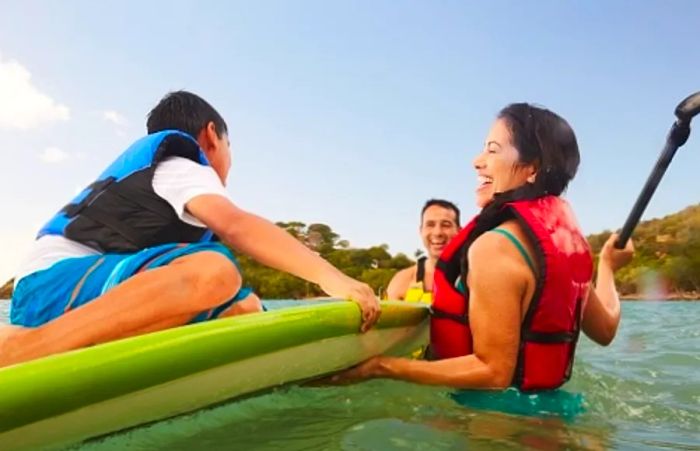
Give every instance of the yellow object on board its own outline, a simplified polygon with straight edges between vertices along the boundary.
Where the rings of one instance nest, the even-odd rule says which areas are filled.
[[[428,304],[432,304],[432,293],[424,291],[423,282],[413,282],[409,287],[406,292],[403,299],[407,302],[420,302]]]

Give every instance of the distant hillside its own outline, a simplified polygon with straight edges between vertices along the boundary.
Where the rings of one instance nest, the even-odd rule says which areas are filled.
[[[663,218],[641,222],[633,236],[636,248],[636,254],[631,264],[619,271],[616,278],[620,292],[624,296],[636,298],[644,297],[660,299],[667,298],[687,298],[700,299],[700,203]],[[325,224],[313,224],[308,226],[300,222],[277,223],[298,239],[350,275],[368,283],[378,292],[382,292],[395,272],[414,262],[403,254],[391,256],[384,245],[363,249],[353,249]],[[243,268],[246,282],[265,298],[296,298],[322,295],[318,287],[291,276],[263,267],[242,255],[240,262]],[[587,237],[596,255],[611,232],[607,231]],[[0,287],[0,299],[11,298],[13,280]]]
[[[347,240],[344,240],[326,224],[310,224],[295,221],[276,223],[309,248],[323,257],[346,274],[368,284],[380,295],[385,292],[390,280],[396,272],[414,264],[414,260],[401,253],[392,256],[388,251],[389,247],[385,244],[363,248],[352,248]],[[238,258],[244,277],[244,282],[264,299],[293,299],[317,297],[324,295],[320,287],[288,274],[266,267],[241,254]],[[13,281],[11,279],[0,290],[0,299],[7,299],[11,297]],[[416,257],[421,253],[417,250]]]
[[[700,203],[686,208],[680,212],[657,219],[641,222],[635,231],[633,237],[636,249],[635,256],[631,264],[619,271],[616,278],[621,295],[638,295],[651,298],[700,298]],[[607,231],[602,233],[589,236],[588,239],[596,254],[611,232]]]

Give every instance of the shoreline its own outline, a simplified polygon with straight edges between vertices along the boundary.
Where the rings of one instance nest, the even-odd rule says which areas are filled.
[[[700,293],[696,292],[682,292],[678,293],[657,294],[655,295],[636,293],[630,294],[619,295],[620,300],[631,301],[700,301]]]

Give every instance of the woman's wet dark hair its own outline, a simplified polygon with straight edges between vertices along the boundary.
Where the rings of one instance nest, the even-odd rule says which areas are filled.
[[[507,218],[502,205],[512,201],[534,199],[548,195],[561,195],[576,174],[580,161],[579,149],[574,131],[566,120],[551,111],[525,103],[513,103],[502,109],[496,117],[504,121],[510,132],[513,145],[519,153],[519,165],[534,164],[536,171],[534,183],[527,183],[523,186],[509,191],[495,194],[493,200],[483,208],[476,220],[476,224],[466,241],[462,258],[462,275],[467,276],[467,249],[481,234],[497,226]],[[466,280],[462,280],[466,288]]]
[[[549,194],[558,195],[562,194],[576,174],[580,161],[579,151],[576,137],[571,127],[566,120],[551,111],[525,103],[514,103],[502,109],[497,117],[504,121],[509,129],[514,147],[518,150],[521,164],[534,164],[537,169],[536,178],[530,189],[541,195]]]

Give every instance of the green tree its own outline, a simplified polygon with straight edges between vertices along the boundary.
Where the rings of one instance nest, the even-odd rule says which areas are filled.
[[[3,285],[0,288],[0,299],[10,299],[12,295],[13,288],[14,282],[14,278],[8,281]]]
[[[700,292],[700,204],[691,206],[677,213],[664,217],[641,222],[636,229],[633,236],[636,250],[635,255],[631,263],[616,273],[616,281],[621,294],[642,294],[649,282],[669,292]],[[599,234],[590,235],[588,239],[594,252],[598,253],[611,233],[607,231]]]
[[[391,255],[387,243],[367,248],[352,248],[347,240],[344,240],[326,224],[311,224],[307,226],[303,222],[294,221],[277,223],[302,243],[319,254],[346,274],[368,284],[380,295],[396,272],[415,263],[403,254]],[[252,287],[261,297],[268,299],[282,298],[291,299],[324,295],[319,287],[292,276],[265,267],[243,255],[239,260],[243,271],[245,283]]]

